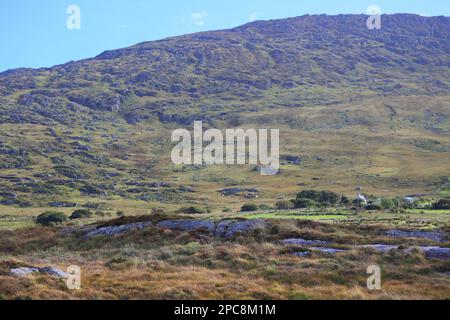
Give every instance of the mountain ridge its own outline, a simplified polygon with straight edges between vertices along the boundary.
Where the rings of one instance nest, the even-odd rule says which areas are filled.
[[[365,15],[343,15],[339,16],[310,16],[251,23],[228,30],[211,31],[141,43],[131,47],[104,52],[93,58],[37,70],[21,69],[0,74],[0,167],[8,173],[0,183],[0,190],[14,192],[18,197],[3,203],[52,203],[63,198],[70,202],[91,197],[172,203],[184,201],[222,203],[215,190],[233,186],[257,186],[264,190],[259,199],[263,201],[294,192],[299,186],[328,189],[346,193],[353,192],[354,185],[366,185],[373,194],[401,192],[405,194],[421,193],[437,186],[450,170],[445,160],[450,154],[450,27],[450,17],[427,18],[414,15],[383,15],[381,30],[367,30]],[[194,120],[203,120],[205,128],[254,127],[281,128],[281,154],[289,159],[298,159],[299,165],[283,164],[280,176],[264,180],[251,168],[178,168],[170,163],[170,131],[180,126],[191,128]],[[177,186],[198,189],[199,193],[181,192]],[[171,184],[170,188],[147,187],[162,182]]]

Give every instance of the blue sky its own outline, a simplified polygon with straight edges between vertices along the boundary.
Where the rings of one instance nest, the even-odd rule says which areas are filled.
[[[171,36],[207,30],[230,28],[255,20],[263,20],[313,14],[365,13],[369,5],[378,5],[383,13],[416,13],[429,16],[440,15],[450,16],[450,0],[440,0],[301,0],[0,0],[0,71],[20,67],[45,67],[94,56],[106,50],[124,47],[140,42],[159,39]],[[73,30],[67,29],[66,22],[70,15],[66,12],[68,5],[77,5],[81,11],[81,28]]]

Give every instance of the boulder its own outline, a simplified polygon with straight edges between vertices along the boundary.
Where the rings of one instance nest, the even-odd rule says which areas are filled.
[[[67,273],[57,268],[53,267],[42,267],[44,268],[39,268],[39,272],[44,273],[51,276],[58,278],[68,278],[69,276]]]
[[[431,246],[429,247],[421,247],[421,249],[425,254],[428,259],[450,259],[450,248],[449,248]]]
[[[442,242],[443,240],[443,236],[440,232],[432,231],[413,231],[393,230],[388,230],[385,235],[392,237],[405,238],[409,237],[416,238],[422,238],[432,240],[438,242]]]
[[[15,276],[22,277],[30,275],[33,273],[38,273],[39,271],[39,269],[34,267],[22,267],[18,268],[14,268],[10,270],[10,273]]]
[[[173,221],[169,220],[167,221],[163,221],[158,224],[159,227],[170,229],[174,229],[186,231],[196,230],[200,230],[202,229],[206,230],[210,232],[213,232],[215,228],[215,224],[213,221],[207,220],[183,220]]]
[[[153,224],[150,222],[137,222],[139,223],[134,223],[117,226],[112,226],[99,228],[88,232],[86,233],[85,238],[90,238],[96,236],[112,236],[125,233],[136,230],[142,229],[150,226]]]
[[[22,277],[23,277],[36,273],[40,273],[49,275],[58,278],[67,278],[69,275],[65,272],[57,268],[49,266],[41,268],[35,267],[26,267],[14,268],[10,270],[10,273],[15,276]]]
[[[262,220],[248,220],[240,221],[226,220],[218,223],[214,234],[215,236],[228,238],[236,235],[237,234],[241,234],[250,232],[256,229],[261,229],[266,226],[266,222]]]
[[[298,238],[293,238],[291,239],[286,239],[282,241],[283,244],[288,245],[310,246],[319,245],[325,245],[330,243],[328,241],[318,240],[309,240]]]

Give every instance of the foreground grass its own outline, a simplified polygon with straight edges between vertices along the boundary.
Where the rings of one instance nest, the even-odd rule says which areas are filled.
[[[409,246],[437,244],[429,240],[387,238],[383,231],[393,226],[389,224],[370,225],[340,222],[324,223],[313,221],[289,219],[270,219],[269,225],[265,230],[227,240],[213,237],[205,232],[184,232],[151,227],[144,230],[110,238],[102,237],[84,240],[82,233],[66,234],[59,228],[26,228],[12,232],[0,231],[0,295],[7,299],[29,298],[36,299],[331,299],[450,299],[450,261],[427,260],[421,252],[414,250],[410,252],[397,251],[381,254],[368,249],[351,249],[352,244],[387,243]],[[70,265],[80,265],[82,272],[82,289],[78,291],[69,291],[63,281],[40,275],[23,278],[12,277],[9,273],[11,266],[35,266],[54,265],[64,270]],[[301,258],[294,256],[293,252],[305,250],[299,247],[282,245],[279,240],[293,237],[328,240],[334,248],[346,248],[351,250],[334,255],[314,252],[309,256]],[[370,291],[366,288],[366,268],[373,264],[380,265],[382,272],[382,290]],[[441,231],[448,235],[449,224],[437,222]],[[144,218],[157,220],[177,217],[155,217]],[[131,222],[137,218],[129,217],[121,222]]]

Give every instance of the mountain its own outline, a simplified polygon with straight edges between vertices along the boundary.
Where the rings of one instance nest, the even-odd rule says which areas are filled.
[[[198,33],[138,44],[132,47],[104,52],[96,57],[47,68],[10,70],[0,73],[0,167],[0,203],[7,205],[41,206],[60,201],[79,204],[100,199],[114,201],[147,201],[172,205],[189,202],[215,207],[223,205],[238,206],[245,198],[224,199],[217,190],[229,186],[258,187],[261,201],[270,201],[294,192],[302,187],[321,188],[350,193],[357,184],[376,194],[398,194],[428,192],[449,175],[450,135],[450,18],[396,14],[382,16],[382,30],[367,30],[365,15],[308,15],[287,19],[253,22],[233,29]],[[286,160],[278,177],[262,178],[248,167],[175,167],[170,162],[170,131],[179,126],[191,128],[195,119],[204,121],[207,126],[222,128],[238,126],[280,128],[283,159],[296,159],[296,165]]]

